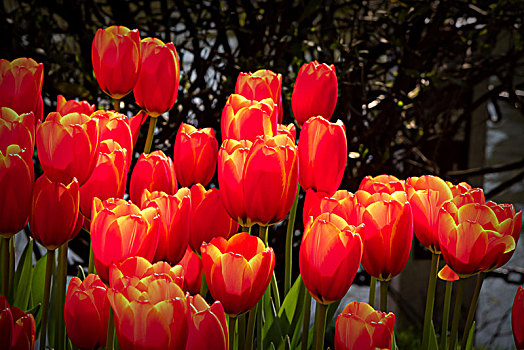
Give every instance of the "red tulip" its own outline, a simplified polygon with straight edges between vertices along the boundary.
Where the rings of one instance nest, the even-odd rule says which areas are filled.
[[[32,160],[35,146],[35,138],[34,115],[31,111],[30,113],[18,114],[13,110],[7,107],[0,107],[0,148],[4,153],[8,146],[12,144],[16,144],[20,146],[21,149],[25,149],[24,156],[28,164],[32,164]]]
[[[141,59],[140,36],[137,29],[131,30],[123,26],[111,26],[105,29],[98,29],[93,40],[91,55],[94,73],[100,87],[103,91],[114,99],[120,99],[127,95],[135,86],[137,82]]]
[[[342,298],[347,292],[352,283],[361,262],[363,247],[360,235],[362,226],[357,227],[348,225],[345,220],[335,214],[324,213],[309,221],[305,227],[299,253],[299,263],[300,271],[304,284],[311,295],[317,302],[327,305]]]
[[[338,190],[331,196],[324,192],[317,192],[309,188],[306,192],[303,209],[303,222],[305,226],[309,220],[310,216],[314,219],[322,213],[330,213],[338,215],[345,220],[348,224],[356,226],[360,224],[360,220],[357,216],[355,195],[352,193],[345,190]]]
[[[140,200],[144,189],[146,189],[150,192],[157,191],[162,191],[170,195],[174,195],[178,189],[174,165],[172,160],[163,153],[160,149],[149,154],[142,153],[136,163],[132,172],[129,191],[131,201],[137,204],[141,204]]]
[[[190,187],[195,184],[199,183],[205,186],[210,182],[215,173],[217,164],[218,146],[214,130],[210,128],[198,129],[191,125],[182,123],[178,131],[175,142],[173,160],[178,181],[182,187]]]
[[[387,175],[379,175],[375,177],[369,176],[364,177],[359,186],[359,190],[363,190],[371,194],[378,193],[386,193],[391,194],[398,191],[405,191],[405,180],[400,180],[396,177],[392,175]]]
[[[336,106],[338,95],[338,83],[334,65],[319,64],[316,60],[307,64],[303,64],[297,76],[294,86],[291,101],[292,108],[294,116],[299,126],[302,126],[310,117],[321,116],[328,120],[330,119]]]
[[[395,315],[391,312],[387,314],[384,312],[376,311],[368,304],[364,302],[353,301],[346,306],[340,315],[337,316],[335,331],[335,350],[363,350],[386,349],[392,349],[392,343],[395,320]]]
[[[298,150],[300,169],[300,184],[306,190],[311,188],[320,192],[334,193],[340,185],[343,176],[347,161],[347,145],[346,134],[344,125],[340,120],[335,123],[331,123],[322,117],[312,117],[305,123],[299,137]]]
[[[188,246],[185,253],[184,257],[180,260],[178,264],[182,266],[184,270],[184,275],[185,287],[188,292],[192,295],[198,294],[200,292],[203,275],[203,270],[202,261],[200,257]]]
[[[131,121],[133,118],[129,119],[123,114],[112,111],[99,110],[92,114],[91,118],[98,121],[100,134],[99,137],[100,142],[107,140],[112,140],[117,142],[123,148],[127,150],[127,170],[131,166],[134,142],[131,127]]]
[[[158,261],[165,260],[172,264],[178,263],[183,257],[189,241],[191,204],[191,195],[189,189],[185,188],[181,188],[175,195],[169,195],[164,192],[155,191],[151,193],[146,189],[143,193],[141,203],[142,209],[152,207],[157,208],[160,215],[160,222],[158,246],[154,257],[154,261]]]
[[[9,304],[6,297],[4,295],[0,295],[0,340],[1,338],[6,345],[7,343],[6,349],[10,350],[10,345],[13,339],[13,330],[14,326],[13,322],[13,318]]]
[[[513,304],[512,308],[511,317],[512,330],[516,348],[520,350],[524,349],[524,288],[521,286],[519,286]]]
[[[110,307],[107,297],[107,287],[100,279],[98,275],[90,274],[82,281],[77,277],[73,277],[69,283],[64,306],[64,319],[68,337],[75,346],[82,349],[93,349],[97,347],[104,347],[106,344],[106,340]]]
[[[32,314],[26,313],[17,307],[10,306],[5,296],[0,295],[0,339],[2,342],[0,348],[5,349],[17,350],[34,349],[36,326],[34,318]]]
[[[277,106],[277,115],[276,119],[278,123],[282,123],[283,114],[282,111],[282,98],[281,94],[282,80],[282,76],[279,72],[278,74],[266,69],[262,69],[252,73],[247,73],[241,72],[238,77],[235,88],[235,94],[239,94],[250,100],[255,100],[260,101],[267,98],[271,98]]]
[[[74,112],[83,114],[90,115],[95,112],[95,106],[88,103],[88,101],[67,100],[63,95],[57,95],[57,107],[56,112],[62,115],[66,115],[70,113],[74,113]]]
[[[196,349],[208,349],[225,350],[229,349],[229,340],[227,324],[223,306],[219,301],[215,301],[210,307],[206,302],[204,298],[198,294],[194,296],[187,296],[188,306],[189,311],[188,316],[188,341],[186,347],[187,350]]]
[[[266,290],[271,280],[275,262],[275,256],[272,248],[266,248],[262,240],[255,236],[251,236],[246,232],[242,232],[233,236],[228,240],[222,237],[215,237],[211,242],[202,244],[201,251],[205,277],[210,292],[214,299],[220,301],[229,315],[235,317],[252,309],[260,299]]]
[[[455,281],[459,280],[459,276],[447,265],[446,265],[439,271],[438,276],[439,278],[445,281]]]
[[[149,207],[142,210],[134,204],[121,199],[112,198],[102,201],[95,197],[93,203],[90,228],[94,262],[97,271],[102,281],[107,282],[109,277],[109,268],[113,263],[122,261],[131,256],[141,256],[149,261],[153,259],[159,241],[158,234],[160,217],[157,208]]]
[[[215,188],[206,191],[202,185],[196,184],[191,187],[191,198],[192,204],[189,243],[190,247],[196,252],[200,252],[200,247],[203,242],[209,242],[212,238],[220,236],[227,239],[238,231],[238,223],[230,217],[227,211],[225,210],[221,196],[220,190]]]
[[[53,250],[72,239],[78,234],[83,223],[83,218],[79,213],[79,188],[78,183],[74,177],[71,182],[66,185],[60,182],[53,182],[44,174],[36,180],[34,184],[31,209],[30,214],[30,226],[33,237],[35,240],[49,250]]]
[[[44,75],[43,63],[38,63],[30,58],[18,58],[10,62],[4,59],[0,59],[0,106],[11,108],[19,114],[33,112],[35,116],[35,127],[37,122],[42,120],[43,104],[41,94]]]
[[[99,130],[97,120],[93,119],[86,115],[78,113],[72,113],[62,116],[58,113],[53,112],[48,115],[45,121],[37,128],[36,139],[39,160],[46,175],[53,181],[69,183],[73,177],[76,177],[80,185],[84,184],[89,177],[95,166],[98,158],[99,140]]]
[[[285,134],[294,142],[296,142],[296,128],[294,123],[291,123],[287,125],[288,126],[281,124],[277,124],[277,134]]]
[[[152,117],[156,117],[170,110],[173,106],[177,97],[180,78],[180,69],[178,55],[173,43],[169,43],[165,44],[160,40],[156,38],[145,38],[140,42],[142,53],[141,64],[141,68],[136,85],[133,91],[135,98],[137,104],[145,110]]]

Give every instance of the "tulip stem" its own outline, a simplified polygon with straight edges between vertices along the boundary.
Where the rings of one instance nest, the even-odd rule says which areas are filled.
[[[326,324],[327,305],[322,304],[317,302],[316,305],[316,314],[318,315],[316,329],[316,350],[322,350],[324,345],[324,340]]]
[[[9,263],[10,259],[9,254],[9,243],[10,239],[8,238],[2,238],[2,283],[1,294],[6,296],[8,295],[9,287]]]
[[[113,99],[113,103],[115,112],[120,112],[120,99]]]
[[[380,308],[382,312],[387,312],[387,301],[388,291],[389,281],[380,281]]]
[[[423,329],[422,348],[427,350],[429,339],[429,332],[433,316],[435,293],[436,284],[440,254],[432,253],[431,267],[430,269],[428,286],[426,298],[426,303],[424,321]]]
[[[154,132],[158,118],[156,117],[150,117],[149,123],[149,127],[145,145],[144,150],[145,155],[150,153],[154,135]]]
[[[114,312],[112,308],[113,307],[110,307],[109,314],[108,324],[106,342],[106,350],[113,350],[114,344],[114,335],[115,331],[114,322]]]
[[[253,309],[249,311],[249,314],[247,328],[244,350],[249,350],[253,348],[253,335],[254,331],[255,321],[257,315],[258,303]]]
[[[257,321],[256,334],[257,332],[256,338],[257,350],[262,350],[263,348],[262,330],[263,326],[263,318],[262,320],[263,315],[263,311],[264,305],[263,300],[264,302],[264,298],[263,296],[259,302],[258,301],[257,312],[257,318],[256,323]]]
[[[458,286],[457,293],[455,299],[455,304],[453,314],[452,327],[451,329],[450,340],[448,348],[450,350],[454,350],[457,339],[458,330],[461,313],[461,309],[463,296],[464,292],[465,279],[460,278],[458,282]]]
[[[374,308],[376,293],[376,286],[377,280],[375,277],[371,276],[369,294],[369,305]]]
[[[238,333],[238,337],[237,339],[238,345],[237,349],[244,349],[246,330],[246,315],[243,315],[238,317],[237,323]]]
[[[440,349],[447,349],[448,333],[449,314],[450,308],[453,285],[453,281],[446,281],[446,286],[444,304],[442,321],[441,338],[441,344]]]
[[[268,245],[268,226],[259,226],[259,237],[264,243],[267,248]]]
[[[473,323],[473,321],[476,311],[481,288],[482,288],[483,282],[485,278],[486,274],[485,272],[481,272],[477,277],[476,285],[468,313],[461,344],[461,349],[465,349],[466,344],[470,329]]]
[[[56,320],[56,328],[55,333],[56,337],[55,344],[55,348],[58,350],[64,349],[65,343],[65,331],[64,316],[65,290],[67,274],[67,260],[68,244],[67,242],[59,247],[58,252],[58,262],[56,283],[55,302],[56,307],[58,307],[58,316]]]
[[[302,344],[301,348],[302,350],[306,350],[308,346],[309,330],[311,307],[312,298],[310,293],[307,290],[306,292],[304,304],[303,324],[302,337]],[[306,288],[305,287],[302,282],[302,288]]]
[[[48,317],[49,301],[51,280],[54,268],[55,254],[55,250],[47,250],[46,269],[44,289],[44,293],[42,311],[41,323],[40,344],[40,350],[44,350],[46,348],[46,344]]]
[[[235,331],[237,318],[232,316],[229,316],[228,328],[229,332],[229,348],[230,350],[234,350],[236,348],[235,345]]]
[[[250,232],[250,227],[241,225],[241,232]]]
[[[277,311],[278,310],[280,309],[280,299],[278,287],[276,278],[275,271],[273,271],[271,283],[271,288],[272,290],[275,303],[275,307]]]
[[[284,291],[284,295],[287,295],[291,287],[292,264],[293,242],[294,228],[300,190],[300,184],[298,184],[295,200],[291,208],[288,218],[286,237],[285,258],[285,272]]]
[[[8,272],[9,279],[7,292],[6,296],[9,295],[14,297],[15,296],[11,293],[14,292],[15,260],[15,248],[14,244],[15,239],[13,235],[9,240],[9,274]]]

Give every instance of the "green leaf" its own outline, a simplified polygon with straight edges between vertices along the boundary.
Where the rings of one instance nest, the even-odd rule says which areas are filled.
[[[77,276],[79,278],[83,281],[86,278],[84,270],[82,266],[80,265],[78,265],[77,268],[78,269]]]
[[[301,276],[299,275],[291,288],[286,295],[278,314],[280,324],[283,334],[289,334],[294,340],[296,331],[300,334],[301,328],[296,326],[301,324],[302,314],[303,310],[305,293],[305,288],[302,288],[303,284],[302,283]]]
[[[37,312],[41,309],[44,291],[45,277],[46,264],[47,260],[47,254],[40,259],[39,259],[34,267],[33,271],[31,287],[30,308],[35,309],[38,305],[38,309],[35,314],[36,334],[40,334],[41,312]]]
[[[475,328],[475,321],[473,321],[472,325],[468,333],[468,336],[465,348],[465,350],[472,350],[473,343],[473,339]]]
[[[25,311],[28,307],[31,289],[33,272],[32,260],[33,244],[33,240],[30,236],[29,239],[20,258],[19,264],[15,274],[15,283],[16,287],[14,295],[14,301],[13,305]]]
[[[268,347],[271,343],[279,345],[282,341],[282,333],[280,327],[279,322],[272,298],[271,297],[269,304],[264,306],[266,310],[264,323],[262,331],[262,336],[264,343],[264,348]]]
[[[429,337],[428,350],[438,350],[438,343],[435,330],[434,327],[433,320],[430,325],[430,332]]]

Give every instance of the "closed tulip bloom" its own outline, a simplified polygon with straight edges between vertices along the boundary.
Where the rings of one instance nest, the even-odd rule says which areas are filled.
[[[158,191],[150,192],[146,189],[143,193],[141,203],[142,209],[152,207],[157,208],[160,216],[159,239],[157,248],[154,257],[154,261],[167,261],[172,264],[178,263],[184,255],[187,246],[189,242],[191,203],[191,195],[189,189],[185,188],[181,188],[175,195],[169,195],[164,192]]]
[[[195,184],[199,183],[205,186],[209,183],[214,175],[217,166],[218,146],[214,130],[210,128],[198,129],[191,125],[182,123],[178,131],[175,142],[173,159],[178,182],[183,187],[190,187]]]
[[[359,190],[363,190],[371,194],[376,193],[386,193],[391,194],[398,191],[405,191],[405,180],[399,180],[396,176],[383,174],[374,177],[370,176],[364,177],[359,186]]]
[[[230,139],[254,141],[255,138],[260,135],[267,135],[272,136],[277,134],[277,128],[276,109],[274,101],[270,98],[259,100],[250,100],[242,95],[232,94],[228,99],[222,112],[221,121],[221,131],[223,140]]]
[[[282,82],[282,76],[279,72],[278,74],[266,69],[262,69],[252,73],[241,72],[237,78],[235,89],[235,94],[239,94],[250,100],[255,100],[260,101],[270,97],[276,105],[277,113],[276,119],[278,123],[282,123],[283,114],[282,111],[282,98],[281,94]]]
[[[37,62],[30,58],[17,58],[11,62],[4,59],[0,59],[0,106],[11,108],[19,114],[33,112],[35,116],[35,127],[37,122],[42,120],[43,104],[41,95],[44,73],[43,64]]]
[[[299,126],[302,126],[310,117],[321,116],[328,120],[330,119],[336,106],[338,95],[338,83],[334,65],[319,64],[316,60],[307,64],[303,64],[297,76],[294,86],[291,100],[291,104],[294,116]]]
[[[96,164],[98,158],[99,140],[99,130],[97,121],[84,114],[76,113],[71,113],[64,116],[54,112],[48,115],[45,121],[37,128],[36,139],[39,160],[45,173],[51,180],[65,183],[69,183],[73,177],[76,177],[80,185],[84,184],[88,179]]]
[[[34,349],[36,326],[34,318],[32,314],[26,313],[17,307],[13,306],[10,306],[5,296],[0,295],[0,340],[2,340],[2,349],[22,350],[27,349]]]
[[[288,126],[281,124],[277,124],[277,134],[285,134],[294,142],[296,142],[296,128],[294,123],[291,123],[287,125]]]
[[[157,150],[148,154],[142,153],[138,159],[132,171],[129,190],[130,198],[133,203],[140,204],[143,191],[146,189],[150,192],[157,191],[162,191],[170,195],[174,195],[178,189],[174,165],[172,159],[166,156],[163,151]]]
[[[98,275],[90,274],[82,281],[77,277],[73,277],[69,283],[66,296],[64,308],[64,319],[68,337],[75,346],[81,349],[93,349],[97,347],[104,347],[106,344],[106,340],[110,307],[107,297],[107,287],[101,280]]]
[[[324,213],[309,221],[304,230],[299,253],[299,262],[300,272],[305,286],[313,298],[318,302],[326,305],[341,299],[347,292],[352,283],[361,262],[363,249],[360,233],[362,226],[355,227],[347,224],[345,220],[335,214]]]
[[[392,349],[393,343],[392,344],[395,319],[394,313],[387,313],[375,310],[368,304],[364,302],[353,301],[346,306],[340,315],[337,316],[335,328],[335,350],[363,350],[386,349]]]
[[[141,41],[141,68],[136,85],[133,91],[136,103],[145,110],[152,117],[156,117],[170,110],[173,106],[177,97],[180,78],[180,68],[178,55],[173,43],[169,43],[165,44],[160,40],[156,38],[146,38]]]
[[[210,292],[214,299],[221,302],[226,312],[233,317],[243,314],[252,309],[260,299],[269,285],[274,270],[275,260],[273,249],[265,246],[261,239],[255,236],[250,236],[246,231],[233,236],[228,240],[222,237],[215,237],[211,242],[202,244],[201,251],[205,277]]]
[[[183,258],[177,263],[182,266],[184,270],[184,277],[185,285],[184,283],[185,290],[189,292],[192,295],[199,294],[201,286],[203,270],[202,261],[199,255],[198,255],[188,246],[185,253]]]
[[[90,228],[94,262],[97,271],[101,279],[107,283],[109,276],[109,267],[114,263],[122,261],[131,256],[140,256],[152,262],[159,241],[158,234],[160,217],[157,208],[149,207],[142,210],[137,206],[125,200],[112,198],[102,201],[95,197],[93,203]]]
[[[13,338],[13,330],[14,326],[13,322],[13,318],[7,298],[3,295],[0,295],[0,339],[2,339],[5,344],[9,344],[5,348],[9,349],[11,342]]]
[[[219,301],[215,301],[210,307],[201,295],[198,294],[194,296],[187,296],[188,306],[189,311],[188,316],[188,339],[186,347],[187,350],[196,349],[208,349],[225,350],[229,349],[229,340],[227,324],[223,306]]]
[[[519,286],[513,304],[512,308],[511,317],[512,330],[516,348],[520,350],[524,349],[524,288],[521,286]]]
[[[30,226],[33,237],[36,241],[49,250],[53,250],[72,239],[77,235],[81,228],[83,223],[83,218],[79,213],[79,204],[80,200],[79,185],[75,178],[67,185],[60,182],[53,182],[44,174],[36,180],[33,187],[33,191],[30,215]]]
[[[306,192],[303,209],[303,222],[305,227],[311,216],[314,219],[322,213],[330,213],[338,215],[345,220],[348,224],[356,226],[361,223],[357,217],[356,204],[356,199],[354,194],[345,190],[338,190],[331,196],[324,192],[317,192],[309,188]]]
[[[0,148],[4,153],[7,147],[12,144],[16,144],[20,146],[20,148],[26,150],[26,159],[28,164],[32,163],[32,159],[35,145],[35,118],[32,112],[20,114],[20,115],[10,108],[6,107],[0,107]]]
[[[343,176],[347,161],[347,144],[345,126],[340,120],[335,123],[331,123],[322,117],[318,116],[309,119],[304,125],[299,137],[298,150],[300,169],[300,184],[306,190],[310,188],[320,192],[334,193],[340,185]]]
[[[516,246],[520,237],[520,233],[522,224],[522,212],[520,211],[516,214],[513,204],[499,204],[489,201],[485,203],[489,208],[493,210],[498,219],[499,223],[505,222],[507,220],[511,220],[513,225],[513,229],[511,235],[515,241],[515,246]],[[503,255],[503,256],[497,263],[496,268],[500,267],[506,264],[511,258],[513,256],[514,250],[511,250]]]
[[[91,54],[94,73],[101,89],[107,94],[114,99],[120,99],[125,96],[135,87],[140,69],[141,55],[140,40],[140,36],[137,29],[131,30],[123,26],[111,26],[105,29],[98,29],[93,40]]]
[[[57,108],[56,110],[59,114],[64,115],[75,112],[90,115],[95,112],[95,106],[84,100],[80,101],[74,100],[68,100],[62,95],[57,95]]]
[[[92,201],[94,197],[104,200],[111,198],[123,198],[126,186],[128,165],[127,162],[127,150],[123,148],[115,140],[103,140],[100,145],[97,164],[88,180],[80,187],[80,209],[84,216],[91,218]]]
[[[238,231],[238,223],[230,217],[224,206],[221,197],[220,189],[214,188],[206,191],[202,185],[196,184],[191,187],[191,199],[192,203],[190,229],[189,242],[190,247],[196,252],[200,252],[200,247],[203,242],[210,242],[212,238],[220,236],[227,239]]]

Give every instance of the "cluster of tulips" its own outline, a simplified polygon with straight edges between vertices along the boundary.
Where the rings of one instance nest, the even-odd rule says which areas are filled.
[[[387,308],[388,283],[407,266],[414,236],[432,253],[422,345],[423,349],[438,349],[432,318],[440,256],[447,264],[438,275],[447,282],[441,341],[442,348],[456,349],[464,280],[477,275],[477,286],[466,322],[461,348],[471,346],[473,319],[482,282],[488,272],[505,264],[512,256],[521,232],[522,214],[511,205],[486,202],[483,191],[465,183],[453,184],[431,174],[402,180],[392,175],[366,176],[355,193],[340,189],[348,154],[345,126],[341,121],[330,122],[338,96],[338,84],[334,66],[312,62],[302,66],[295,81],[291,104],[296,124],[282,125],[282,76],[266,69],[240,74],[221,115],[221,146],[210,128],[198,129],[182,122],[178,130],[171,159],[160,150],[151,151],[157,119],[175,105],[181,69],[174,45],[155,38],[140,39],[139,31],[117,26],[97,30],[92,47],[93,71],[102,90],[114,100],[115,110],[97,110],[87,102],[58,98],[56,111],[42,118],[43,65],[31,59],[0,60],[0,233],[2,240],[0,307],[0,349],[32,349],[39,338],[40,348],[81,348],[164,349],[323,348],[326,325],[349,289],[360,266],[372,276],[369,303],[352,301],[336,316],[334,345],[336,349],[393,349],[395,317]],[[83,229],[90,233],[90,257],[86,275],[82,267],[66,288],[68,243]],[[287,229],[282,303],[275,275],[275,252],[268,245],[268,227],[287,219]],[[292,240],[300,188],[306,193],[303,210],[304,229],[299,252],[300,276],[292,283]],[[14,235],[25,228],[48,253],[33,266],[31,239],[14,270]],[[518,288],[511,319],[517,348],[524,348],[524,288]],[[132,91],[142,112],[130,118],[120,113],[121,99]],[[140,127],[150,117],[145,149],[131,168]],[[458,281],[451,333],[447,331],[453,280]],[[377,280],[380,284],[380,310],[374,306]],[[315,322],[310,333],[312,297],[316,301]],[[35,181],[34,157],[44,173]],[[217,170],[219,186],[206,189]],[[38,282],[45,266],[45,282]]]

